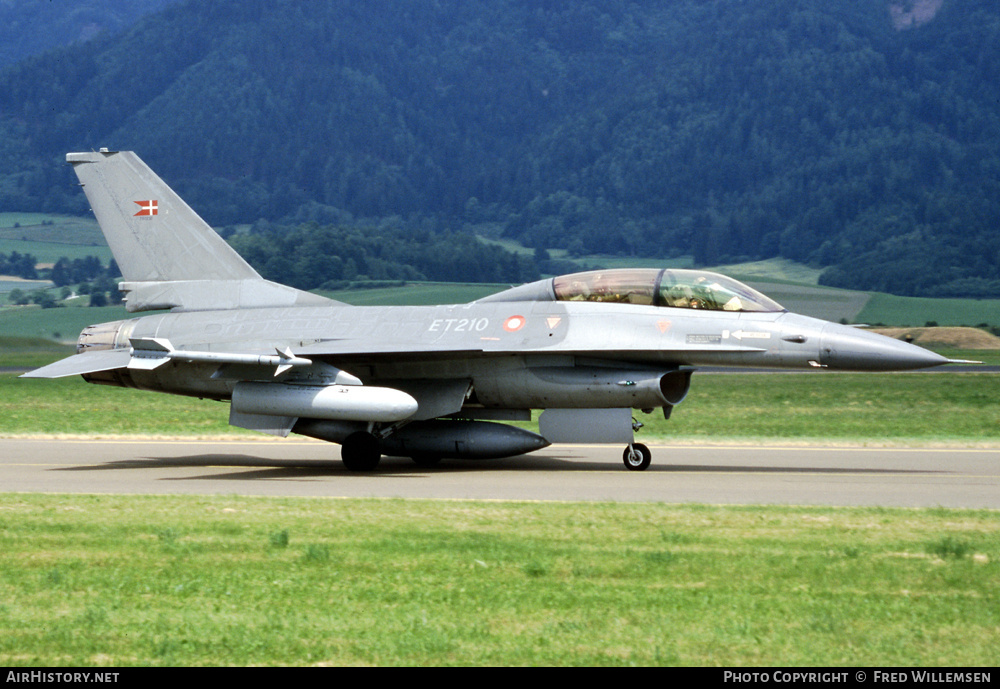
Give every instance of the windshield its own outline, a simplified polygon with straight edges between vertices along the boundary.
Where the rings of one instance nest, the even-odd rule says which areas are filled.
[[[565,275],[552,279],[557,301],[593,301],[627,303],[669,307],[727,311],[779,312],[784,310],[779,304],[748,286],[722,275],[697,270],[613,269]]]

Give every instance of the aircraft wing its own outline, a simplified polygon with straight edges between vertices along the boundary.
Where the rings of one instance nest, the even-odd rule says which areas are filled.
[[[21,375],[22,378],[50,379],[80,375],[123,368],[153,369],[171,360],[206,362],[210,363],[276,367],[276,374],[296,365],[308,365],[311,361],[286,353],[259,354],[175,351],[167,343],[165,348],[155,350],[145,341],[132,341],[139,347],[94,351],[74,355]],[[349,355],[400,356],[411,354],[425,358],[465,356],[481,354],[483,350],[455,349],[443,349],[439,346],[391,346],[373,347],[354,341],[332,341],[298,349],[300,354],[319,355]]]
[[[117,349],[88,352],[77,354],[24,374],[20,378],[58,378],[110,370],[127,367],[132,356],[128,349]]]
[[[355,355],[374,356],[402,356],[411,355],[423,358],[433,357],[437,355],[447,358],[480,355],[490,350],[479,347],[470,347],[466,344],[384,342],[376,343],[355,339],[331,339],[295,348],[296,356],[351,356]]]
[[[153,369],[171,359],[227,364],[261,365],[277,367],[276,374],[292,366],[310,364],[308,357],[358,357],[378,359],[386,357],[405,359],[447,359],[530,352],[530,350],[494,346],[470,347],[466,344],[382,342],[378,344],[352,339],[332,339],[296,348],[294,356],[290,351],[266,354],[240,354],[176,351],[167,343],[162,347],[152,345],[155,340],[133,340],[134,349],[119,349],[94,351],[77,354],[24,374],[23,378],[58,378],[124,368]],[[760,352],[759,348],[742,346],[710,347],[689,345],[671,348],[665,355],[704,351],[735,353]],[[546,353],[594,356],[620,356],[628,360],[635,352],[563,349],[553,348]]]
[[[487,344],[481,347],[473,347],[459,343],[416,343],[390,342],[374,343],[353,339],[338,339],[324,341],[296,348],[295,356],[372,356],[412,356],[422,358],[439,356],[449,358],[467,356],[490,355],[527,354],[534,353],[583,355],[592,357],[602,355],[635,353],[628,350],[621,350],[616,347],[600,348],[559,347],[555,346],[534,348],[522,346],[506,346]],[[711,353],[753,353],[765,351],[758,347],[742,345],[724,345],[678,344],[658,351],[666,354]]]

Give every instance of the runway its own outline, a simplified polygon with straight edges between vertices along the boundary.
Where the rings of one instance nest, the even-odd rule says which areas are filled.
[[[627,472],[620,459],[622,447],[558,445],[523,457],[477,462],[445,461],[435,468],[425,469],[404,458],[385,458],[373,474],[352,474],[339,461],[339,446],[309,440],[257,441],[4,439],[0,441],[0,492],[123,494],[227,494],[273,496],[562,501],[638,501],[676,503],[979,508],[1000,509],[1000,449],[947,449],[765,446],[675,446],[652,444],[653,464],[647,472]]]

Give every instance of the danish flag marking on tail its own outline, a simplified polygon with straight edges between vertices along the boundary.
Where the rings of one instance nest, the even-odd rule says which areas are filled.
[[[158,200],[147,200],[143,201],[133,201],[140,206],[140,210],[133,216],[153,216],[158,215]]]

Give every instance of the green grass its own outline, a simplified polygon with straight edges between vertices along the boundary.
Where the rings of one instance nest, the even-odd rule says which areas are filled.
[[[11,337],[22,337],[43,338],[61,342],[76,342],[80,332],[88,325],[134,317],[121,306],[92,308],[88,307],[68,307],[45,309],[33,305],[25,307],[12,307],[0,310],[0,338]],[[0,341],[0,348],[5,346]]]
[[[55,242],[99,246],[107,246],[96,220],[92,217],[67,216],[41,213],[9,213],[0,213],[0,239],[22,239],[46,242]]]
[[[111,253],[94,219],[36,213],[0,213],[0,253],[16,252],[34,255],[41,263],[53,263],[63,256],[72,259],[93,255],[98,256],[105,264],[111,259]]]
[[[1000,327],[1000,299],[940,299],[905,297],[873,293],[866,306],[857,316],[857,322],[870,324],[879,323],[890,325],[920,327],[933,320],[942,326],[978,325],[984,323]]]
[[[0,238],[0,253],[9,254],[15,252],[33,255],[39,263],[46,263],[53,264],[63,257],[70,259],[84,258],[88,256],[97,256],[105,266],[112,258],[111,250],[106,246],[96,245],[79,245],[70,243],[54,242],[27,241],[16,239],[6,239]]]
[[[47,221],[54,221],[61,216],[43,213],[19,212],[0,212],[0,232],[16,229],[20,226],[40,225]]]
[[[252,433],[228,426],[229,405],[217,402],[145,392],[129,389],[87,384],[77,376],[52,380],[18,379],[15,374],[0,374],[0,435],[83,435],[216,436]]]
[[[75,353],[75,348],[71,345],[60,344],[49,339],[25,337],[0,337],[0,367],[12,367],[33,368],[42,366]]]
[[[1000,641],[1000,529],[995,511],[682,506],[629,504],[293,499],[247,497],[0,495],[0,664],[8,666],[361,665],[458,665],[993,666]]]
[[[770,280],[778,280],[795,284],[817,286],[822,269],[813,268],[787,259],[776,258],[746,263],[725,265],[708,268],[710,270],[735,277],[739,275],[740,279],[751,280],[763,278]]]

